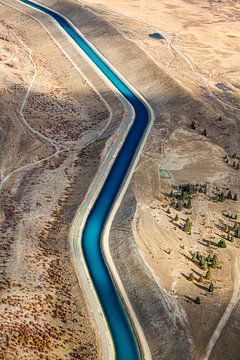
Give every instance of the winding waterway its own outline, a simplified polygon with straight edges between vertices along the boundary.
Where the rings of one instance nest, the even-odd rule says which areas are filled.
[[[150,121],[150,116],[149,112],[144,104],[135,94],[104,61],[84,39],[74,29],[62,16],[47,8],[28,0],[20,0],[20,1],[41,11],[51,16],[56,21],[95,64],[120,92],[132,105],[135,111],[135,119],[115,160],[100,192],[91,210],[86,222],[82,236],[82,249],[89,272],[107,321],[113,341],[115,350],[115,355],[118,360],[136,360],[141,358],[137,341],[126,312],[103,257],[101,245],[101,236],[107,219],[120,189],[123,185],[129,170],[135,157]]]

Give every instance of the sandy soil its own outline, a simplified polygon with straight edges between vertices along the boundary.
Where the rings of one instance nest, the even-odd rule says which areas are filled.
[[[239,202],[227,200],[222,203],[213,202],[210,197],[217,191],[239,193],[239,172],[232,168],[234,152],[239,156],[239,123],[237,118],[239,93],[237,50],[238,33],[236,19],[238,8],[237,2],[190,2],[175,0],[171,5],[166,1],[157,2],[99,1],[83,2],[88,6],[80,9],[76,2],[50,0],[46,3],[67,15],[106,57],[149,101],[156,115],[156,120],[129,189],[114,222],[110,239],[111,251],[127,293],[145,333],[154,359],[184,360],[189,359],[203,359],[208,348],[209,354],[218,359],[223,347],[227,358],[237,359],[237,348],[239,313],[238,308],[239,282],[238,278],[239,240],[227,243],[227,249],[217,249],[216,242],[225,234],[223,224],[228,223],[232,230],[234,222],[223,215],[223,211],[235,214],[239,212]],[[58,50],[54,46],[52,57],[46,56],[45,42],[38,41],[38,53],[33,56],[39,69],[37,86],[31,99],[32,106],[26,108],[31,115],[30,124],[57,142],[70,147],[70,153],[65,152],[27,174],[11,178],[2,197],[5,210],[0,212],[10,243],[5,244],[3,289],[4,339],[4,357],[16,356],[16,350],[25,358],[29,350],[32,358],[38,358],[31,346],[41,336],[30,322],[37,307],[34,302],[35,293],[49,310],[36,315],[42,331],[53,324],[55,332],[63,330],[59,322],[66,321],[64,329],[73,329],[76,317],[80,328],[85,324],[84,333],[76,332],[63,335],[60,339],[46,338],[46,343],[55,344],[50,348],[51,358],[67,357],[74,347],[75,358],[98,358],[100,354],[94,334],[83,297],[78,295],[79,289],[71,269],[66,242],[67,227],[99,164],[94,154],[103,152],[105,141],[112,135],[113,127],[99,140],[78,152],[79,145],[75,131],[81,137],[93,126],[93,138],[101,117],[107,123],[107,111],[101,100],[90,90],[85,81],[80,82],[73,69],[68,68],[66,59],[59,60],[60,68],[55,66]],[[179,214],[178,226],[170,219],[177,213],[166,194],[185,182],[207,184],[207,194],[197,194],[192,201],[191,218],[193,225],[192,235],[185,234],[181,228],[187,215],[184,209]],[[192,271],[197,279],[203,271],[191,261],[191,251],[213,252],[218,254],[222,269],[212,270],[212,281],[215,287],[213,295],[207,291],[210,282],[189,282],[186,278]],[[9,153],[12,169],[33,159],[50,155],[54,149],[48,143],[35,154],[16,151],[16,156]],[[101,94],[108,103],[116,121],[123,116],[121,107],[102,84],[98,82]],[[18,62],[2,63],[16,55],[13,50],[5,49],[1,64],[16,82],[14,68]],[[33,48],[35,43],[23,30],[29,20],[19,15],[20,37]],[[28,303],[26,322],[24,310],[17,315],[18,305],[13,303],[13,315],[4,304],[11,300]],[[25,89],[34,72],[28,60],[21,86]],[[171,179],[160,179],[160,167],[170,171]],[[12,326],[11,315],[17,325],[15,329],[29,322],[31,329],[21,327],[16,335]],[[49,299],[42,299],[36,284],[38,279]],[[148,36],[156,32],[163,33],[167,40],[157,40]],[[20,260],[19,273],[13,271],[12,259]],[[34,263],[32,249],[38,254],[42,269]],[[8,326],[15,334],[14,341],[9,347]],[[14,97],[18,110],[22,97],[15,90]],[[223,314],[227,323],[219,330],[217,326]],[[29,146],[40,146],[42,142],[34,137]],[[95,75],[84,66],[88,78],[94,81]],[[19,137],[29,138],[23,125]],[[63,72],[68,79],[69,88],[61,80]],[[14,140],[11,129],[6,150]],[[197,295],[201,298],[201,305],[193,303]],[[34,340],[25,338],[34,329]],[[43,83],[44,71],[51,83]],[[226,153],[231,162],[227,165],[223,159]],[[43,110],[46,106],[51,116],[46,117]],[[15,110],[17,129],[21,126]],[[90,109],[98,110],[96,119]],[[4,174],[7,166],[2,155]],[[26,57],[21,48],[19,58]],[[204,240],[211,240],[210,249]],[[42,38],[35,25],[34,32]],[[197,130],[190,128],[193,120]],[[205,128],[208,137],[201,136]],[[60,349],[63,340],[67,346]],[[171,206],[170,215],[165,211]],[[16,24],[16,16],[10,24]],[[6,299],[9,290],[12,297]],[[17,209],[19,202],[23,208]],[[19,340],[23,348],[17,346]],[[52,98],[45,96],[50,92]],[[71,306],[75,300],[76,307]]]
[[[0,64],[1,70],[0,85],[2,110],[1,115],[1,145],[0,160],[1,178],[0,217],[1,255],[0,291],[0,318],[0,359],[97,359],[101,357],[101,347],[96,334],[97,330],[74,272],[68,240],[68,230],[76,211],[88,188],[90,183],[98,168],[106,141],[111,147],[111,137],[115,128],[123,119],[123,107],[117,99],[86,65],[85,60],[78,58],[86,73],[96,78],[96,88],[107,99],[115,116],[109,127],[109,120],[111,116],[110,109],[99,95],[76,70],[40,25],[29,17],[1,4],[0,33],[0,47],[1,51]],[[25,106],[21,107],[25,99]]]
[[[125,37],[136,43],[141,47],[171,76],[182,83],[181,85],[196,93],[206,100],[213,102],[217,98],[227,106],[229,111],[231,107],[239,109],[239,73],[240,69],[238,60],[239,42],[239,32],[238,25],[240,6],[238,1],[227,0],[223,1],[190,1],[176,0],[172,1],[156,0],[149,2],[142,0],[135,2],[124,0],[117,1],[113,0],[109,1],[93,0],[83,2],[92,7],[96,13],[108,19]],[[159,33],[164,36],[166,40],[161,40],[148,36],[155,33]]]
[[[239,215],[239,201],[226,200],[222,203],[212,201],[211,197],[218,191],[237,193],[239,199],[239,171],[233,169],[233,153],[239,154],[239,90],[238,77],[239,69],[237,59],[239,34],[236,20],[238,9],[238,2],[199,2],[191,3],[178,0],[170,5],[166,2],[141,2],[122,1],[118,2],[84,1],[91,11],[105,19],[121,34],[125,46],[120,46],[120,36],[112,32],[112,39],[104,29],[100,35],[107,40],[112,53],[104,45],[99,33],[95,35],[89,29],[87,32],[110,60],[125,73],[124,63],[127,59],[127,48],[131,52],[127,78],[141,90],[155,110],[156,120],[127,196],[122,205],[113,227],[111,239],[112,249],[119,271],[140,319],[156,358],[173,358],[177,355],[162,343],[156,344],[157,340],[165,341],[165,335],[153,336],[148,322],[151,313],[154,326],[163,326],[156,316],[154,305],[155,298],[136,288],[142,275],[142,284],[146,285],[143,272],[151,271],[172,314],[181,329],[185,329],[193,351],[189,358],[201,359],[210,357],[214,346],[221,352],[222,345],[218,338],[224,328],[224,335],[232,345],[228,346],[229,354],[237,359],[237,355],[230,348],[236,348],[236,336],[226,335],[229,319],[238,302],[239,290],[239,242],[236,238],[233,243],[227,242],[227,249],[218,249],[217,242],[225,236],[224,223],[232,229],[235,221],[225,217],[224,213]],[[183,210],[179,215],[178,225],[172,221],[177,212],[172,206],[171,215],[166,213],[166,205],[171,203],[166,194],[180,185],[188,182],[208,185],[207,195],[199,194],[194,198],[190,216],[194,224],[191,237],[181,229],[190,211]],[[206,273],[190,260],[194,251],[217,254],[223,269],[213,269],[211,280],[216,288],[212,295],[208,290],[210,281],[197,282],[200,275]],[[137,203],[134,219],[128,207],[134,206],[129,199],[133,190]],[[140,261],[135,249],[140,249],[141,255],[147,265],[147,269],[139,271]],[[172,177],[168,180],[160,179],[160,168],[166,168]],[[163,34],[167,40],[155,40],[148,35],[157,32]],[[144,58],[143,54],[130,48],[130,42],[142,48],[148,57]],[[161,86],[166,98],[161,97],[156,74],[162,77]],[[127,248],[133,252],[125,267]],[[186,279],[192,271],[196,279],[193,283]],[[187,358],[179,346],[178,358]],[[230,160],[230,165],[225,163],[223,159],[226,153]],[[133,279],[129,279],[127,268],[131,268]],[[150,63],[150,59],[159,66],[157,71]],[[202,300],[199,306],[194,302],[197,296]],[[122,48],[117,59],[114,49]],[[201,136],[205,128],[208,137]],[[197,130],[190,129],[193,121]],[[212,241],[209,249],[206,240]],[[132,241],[133,234],[137,247]],[[174,86],[170,78],[176,81]],[[159,294],[159,301],[164,302]],[[144,301],[145,307],[140,306]]]
[[[144,157],[135,174],[134,181],[134,189],[138,204],[133,227],[133,232],[140,250],[144,255],[146,261],[160,280],[161,285],[170,297],[174,312],[180,312],[181,324],[187,327],[189,336],[193,339],[193,347],[195,351],[195,358],[204,358],[205,350],[209,340],[208,334],[212,334],[231,300],[234,287],[237,286],[239,292],[238,266],[239,258],[239,240],[235,239],[234,243],[228,243],[227,249],[218,249],[217,244],[220,239],[225,236],[224,224],[228,224],[231,229],[236,221],[226,219],[223,213],[239,214],[239,203],[228,199],[223,203],[214,202],[210,199],[216,191],[216,187],[227,193],[230,187],[234,193],[239,191],[239,175],[223,162],[224,150],[188,130],[177,129],[169,138],[165,146],[166,155],[162,158],[156,156],[155,151],[152,160]],[[178,186],[187,182],[198,183],[207,183],[207,195],[199,194],[194,198],[191,210],[178,211],[171,206],[170,214],[167,213],[167,205],[171,201],[165,196]],[[216,290],[213,295],[208,292],[210,281],[198,282],[200,274],[206,275],[206,271],[202,271],[198,266],[191,261],[192,254],[198,251],[203,254],[218,254],[223,269],[213,269],[211,282],[215,283]],[[193,224],[193,231],[191,236],[183,232],[182,228],[187,217],[190,217]],[[172,175],[170,179],[160,179],[159,172],[160,167],[169,170]],[[197,280],[193,283],[188,280],[188,276],[192,272]],[[193,304],[198,295],[202,300],[200,305]],[[151,169],[150,175],[146,178],[145,171],[146,167]],[[179,221],[173,221],[177,213],[179,217]],[[211,241],[211,246],[207,248],[207,241]]]

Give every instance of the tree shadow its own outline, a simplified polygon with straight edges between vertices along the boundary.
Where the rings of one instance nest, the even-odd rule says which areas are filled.
[[[195,303],[195,299],[190,296],[184,295],[184,297],[185,299],[183,300],[189,303]]]
[[[191,268],[191,271],[198,276],[202,275],[201,274],[201,273]]]
[[[209,292],[208,291],[208,287],[205,286],[200,284],[201,283],[195,283],[196,286],[202,290]]]
[[[185,254],[181,252],[180,254],[184,256],[187,260],[192,261],[192,258],[186,254]]]
[[[185,274],[181,272],[181,274],[185,279],[189,281],[189,277]]]
[[[209,242],[211,247],[212,246],[213,246],[217,248],[218,247],[217,243],[210,240],[207,240],[203,239],[202,243],[201,241],[197,241],[198,243],[206,247],[207,249],[208,247],[210,251],[211,249],[208,245]]]

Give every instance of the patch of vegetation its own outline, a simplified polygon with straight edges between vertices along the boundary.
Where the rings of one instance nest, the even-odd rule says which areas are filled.
[[[219,261],[217,255],[215,255],[212,257],[209,253],[207,257],[202,254],[201,254],[198,252],[192,254],[192,261],[196,264],[201,268],[205,270],[207,270],[210,268],[221,268],[221,266],[219,263]]]
[[[192,223],[188,217],[185,221],[185,223],[183,227],[184,232],[189,233],[187,234],[191,235],[192,227]]]
[[[226,248],[227,246],[226,241],[224,240],[220,240],[218,243],[218,247],[222,248]]]

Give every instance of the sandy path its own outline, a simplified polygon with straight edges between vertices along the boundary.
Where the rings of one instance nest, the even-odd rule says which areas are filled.
[[[239,262],[240,261],[236,260],[235,265],[235,276],[234,287],[232,297],[226,309],[214,332],[213,333],[209,342],[206,349],[206,355],[204,359],[204,360],[208,360],[209,359],[214,348],[223,330],[233,311],[239,300],[240,296],[240,279],[239,266]]]

